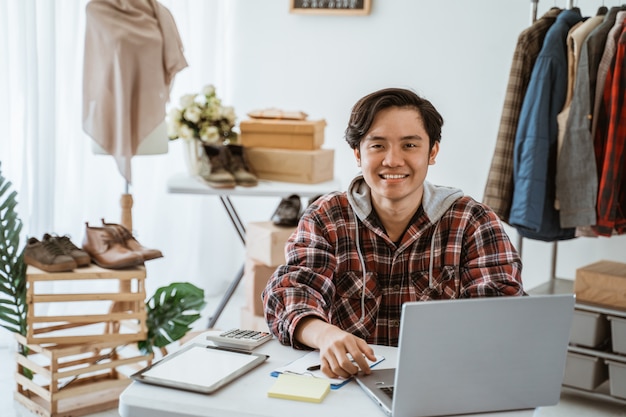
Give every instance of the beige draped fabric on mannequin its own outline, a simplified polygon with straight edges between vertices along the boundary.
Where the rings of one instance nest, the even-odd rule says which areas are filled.
[[[174,20],[169,10],[154,0],[91,0],[86,7],[86,18],[83,91],[83,129],[93,140],[97,146],[115,158],[119,171],[128,184],[132,182],[131,159],[136,154],[140,144],[163,123],[165,116],[165,105],[169,99],[170,88],[175,74],[187,66],[180,37]]]

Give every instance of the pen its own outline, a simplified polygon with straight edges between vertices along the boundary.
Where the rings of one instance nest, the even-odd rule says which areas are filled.
[[[321,369],[321,365],[317,364],[319,365],[313,365],[308,367],[307,370],[308,371],[316,371]]]

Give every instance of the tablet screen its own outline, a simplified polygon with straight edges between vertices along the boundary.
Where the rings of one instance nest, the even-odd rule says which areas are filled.
[[[258,365],[267,359],[266,355],[244,352],[237,352],[230,350],[226,350],[210,346],[192,345],[165,357],[160,361],[132,376],[136,380],[154,384],[207,393],[212,392]]]

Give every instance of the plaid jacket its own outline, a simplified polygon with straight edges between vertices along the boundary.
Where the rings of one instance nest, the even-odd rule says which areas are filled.
[[[485,188],[483,202],[492,208],[503,221],[508,222],[513,195],[513,152],[518,122],[523,101],[530,79],[533,67],[541,49],[546,34],[551,25],[555,22],[557,15],[562,11],[553,7],[530,27],[525,30],[519,35],[516,48],[514,52],[496,144]]]
[[[272,333],[283,343],[302,348],[292,338],[300,318],[316,316],[364,339],[369,343],[396,346],[398,342],[401,308],[403,302],[488,296],[522,295],[521,261],[494,212],[469,197],[457,196],[448,199],[448,206],[438,208],[441,215],[434,219],[429,214],[428,200],[436,201],[437,188],[426,182],[423,202],[398,245],[389,239],[374,212],[355,208],[347,193],[335,192],[322,197],[306,210],[297,228],[286,245],[287,263],[277,268],[263,293],[266,320]]]
[[[618,234],[626,234],[626,180],[623,174],[626,163],[626,108],[625,104],[626,98],[626,26],[624,26],[617,44],[613,70],[607,74],[603,97],[604,108],[607,112],[606,123],[598,132],[606,131],[606,136],[602,137],[596,136],[596,153],[602,152],[602,162],[600,176],[598,199],[598,220],[594,230],[598,235],[611,236],[615,230]]]

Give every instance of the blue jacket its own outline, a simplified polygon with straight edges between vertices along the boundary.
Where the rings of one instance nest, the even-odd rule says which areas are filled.
[[[583,18],[578,10],[565,10],[558,15],[556,20],[547,33],[541,50],[533,68],[529,84],[522,106],[514,146],[514,190],[509,223],[516,228],[523,237],[547,241],[571,239],[575,237],[575,228],[560,228],[559,212],[554,208],[558,127],[557,116],[565,104],[568,78],[566,40],[569,29]]]

